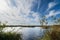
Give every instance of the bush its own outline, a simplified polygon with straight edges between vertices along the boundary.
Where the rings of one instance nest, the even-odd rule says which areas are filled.
[[[5,33],[1,32],[3,33],[0,33],[0,40],[23,40],[21,38],[21,34],[11,33],[12,32]]]

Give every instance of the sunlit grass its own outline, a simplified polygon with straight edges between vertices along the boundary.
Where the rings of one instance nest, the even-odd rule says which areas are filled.
[[[54,30],[48,31],[48,29],[44,36],[40,39],[38,40],[60,40],[60,25],[55,26],[57,25],[53,26],[50,28]]]

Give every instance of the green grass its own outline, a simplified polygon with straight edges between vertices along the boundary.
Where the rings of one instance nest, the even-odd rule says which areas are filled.
[[[9,32],[7,33],[2,33],[4,32],[0,33],[0,40],[22,40],[21,35],[19,34]]]

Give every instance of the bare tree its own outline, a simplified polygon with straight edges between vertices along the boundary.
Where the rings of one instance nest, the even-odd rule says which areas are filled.
[[[46,18],[46,16],[42,16],[42,19],[40,19],[40,23],[43,28],[49,28],[47,26],[48,22]]]

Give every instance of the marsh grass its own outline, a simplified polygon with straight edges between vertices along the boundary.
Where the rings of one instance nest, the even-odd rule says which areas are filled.
[[[22,40],[21,35],[21,34],[15,32],[11,33],[13,32],[6,32],[6,33],[2,31],[6,26],[6,24],[4,22],[3,25],[0,21],[0,40]],[[2,25],[1,26],[1,24],[2,24]],[[12,31],[13,31],[13,30],[12,29]]]
[[[49,29],[53,29],[50,31],[47,30],[43,37],[40,39],[38,40],[60,40],[60,25],[58,26],[53,26]]]
[[[19,34],[8,32],[7,33],[1,32],[0,35],[0,40],[22,40],[21,37],[21,35]]]

